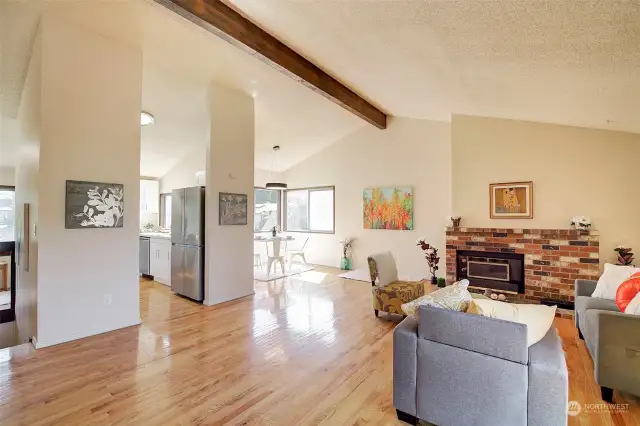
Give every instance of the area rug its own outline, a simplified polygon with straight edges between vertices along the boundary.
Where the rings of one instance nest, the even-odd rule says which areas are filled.
[[[369,272],[367,269],[357,269],[350,271],[346,272],[339,275],[340,278],[358,281],[370,282],[371,280]]]
[[[271,270],[272,274],[268,274],[266,269],[266,265],[263,265],[263,270],[258,268],[254,268],[254,279],[258,281],[266,282],[290,276],[299,274],[315,269],[314,266],[308,265],[298,264],[294,264],[290,267],[285,267],[284,274],[280,269],[279,265],[276,266],[276,273],[273,272],[273,265]]]

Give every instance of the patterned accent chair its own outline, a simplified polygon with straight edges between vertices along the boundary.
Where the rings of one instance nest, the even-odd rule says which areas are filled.
[[[424,282],[398,281],[397,271],[394,259],[390,251],[378,254],[371,255],[367,258],[368,262],[372,286],[372,295],[374,311],[377,318],[379,311],[381,311],[406,316],[401,307],[401,305],[424,295]]]

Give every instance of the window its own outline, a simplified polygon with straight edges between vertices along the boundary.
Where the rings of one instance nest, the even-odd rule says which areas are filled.
[[[334,187],[323,187],[319,188],[297,189],[285,191],[286,199],[286,215],[285,230],[288,231],[328,233],[334,233]]]
[[[0,241],[15,241],[15,193],[13,187],[0,186]]]
[[[280,190],[265,189],[259,188],[254,188],[254,201],[255,205],[254,216],[254,232],[268,232],[275,226],[280,224],[281,213]]]
[[[171,229],[171,208],[172,198],[171,194],[160,194],[160,227]]]

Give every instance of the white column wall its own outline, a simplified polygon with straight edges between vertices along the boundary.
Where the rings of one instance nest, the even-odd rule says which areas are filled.
[[[253,99],[241,92],[212,84],[210,92],[211,134],[210,144],[207,151],[206,176],[206,225],[205,304],[212,305],[253,294],[253,229],[254,147],[255,143],[254,124],[254,106]],[[220,192],[248,194],[248,225],[228,226],[220,226],[218,216],[218,197]]]

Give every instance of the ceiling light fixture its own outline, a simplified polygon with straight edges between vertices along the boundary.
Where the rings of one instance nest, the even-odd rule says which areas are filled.
[[[147,112],[143,111],[142,110],[140,119],[141,125],[141,126],[145,126],[149,125],[154,124],[155,120],[154,116]]]
[[[282,182],[269,182],[267,183],[266,184],[266,188],[269,189],[287,189],[287,184]],[[277,170],[276,169],[276,153],[280,150],[280,146],[277,145],[273,147],[274,158],[273,161],[273,171]],[[272,176],[273,178],[273,174],[272,172]]]

